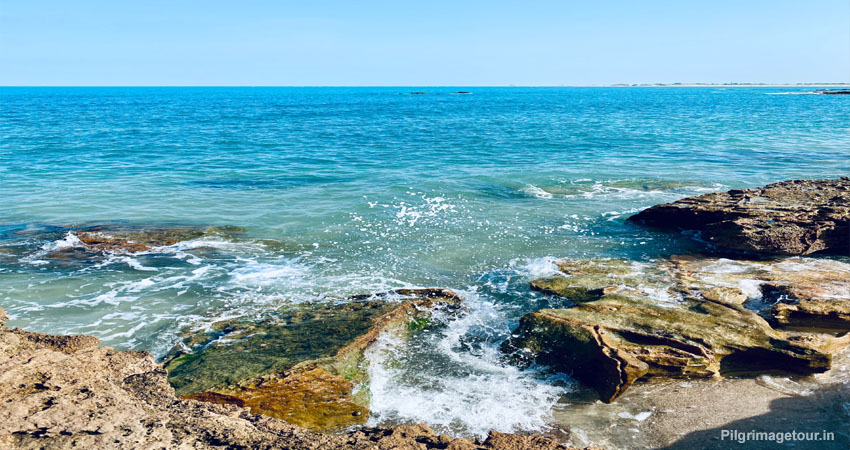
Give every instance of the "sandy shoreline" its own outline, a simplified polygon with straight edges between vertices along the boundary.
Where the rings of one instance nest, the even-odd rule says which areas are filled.
[[[592,444],[611,450],[629,448],[653,448],[669,450],[706,449],[768,449],[785,448],[789,443],[780,444],[770,441],[753,441],[741,443],[721,438],[722,430],[780,432],[834,432],[833,441],[793,441],[795,449],[847,449],[850,442],[850,386],[846,382],[850,369],[850,352],[846,349],[835,356],[833,369],[822,374],[806,377],[764,376],[750,378],[655,380],[635,385],[632,391],[610,405],[597,401],[592,394],[566,407],[556,408],[554,415],[556,422],[571,430],[569,444],[577,446]]]

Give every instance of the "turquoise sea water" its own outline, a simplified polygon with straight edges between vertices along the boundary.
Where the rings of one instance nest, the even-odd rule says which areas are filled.
[[[549,300],[528,290],[527,280],[551,272],[553,257],[621,257],[645,260],[700,247],[685,237],[648,231],[625,222],[627,216],[647,206],[705,192],[760,185],[785,179],[838,177],[850,174],[850,104],[846,96],[768,94],[811,91],[805,88],[684,87],[676,88],[0,88],[0,304],[12,318],[10,324],[38,331],[92,334],[119,348],[147,349],[160,357],[173,346],[181,329],[202,327],[222,317],[260,317],[278,305],[413,286],[447,287],[466,295],[470,312],[408,344],[387,342],[380,350],[404,362],[392,370],[374,363],[373,423],[423,422],[460,434],[483,434],[487,429],[534,430],[546,427],[548,409],[570,392],[570,380],[554,379],[540,370],[520,371],[501,362],[498,347],[522,314],[544,307]],[[92,262],[60,263],[43,259],[49,249],[74,244],[67,226],[119,223],[131,225],[235,225],[247,229],[243,236],[202,238],[213,252],[192,254],[185,243],[135,255],[119,255]],[[405,95],[422,90],[434,95]]]

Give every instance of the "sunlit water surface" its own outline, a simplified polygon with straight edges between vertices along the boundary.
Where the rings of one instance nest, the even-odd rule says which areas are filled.
[[[385,339],[370,352],[373,423],[423,422],[457,435],[484,435],[489,430],[548,430],[551,408],[575,389],[573,381],[538,368],[522,371],[504,363],[498,348],[522,315],[555,302],[528,289],[528,280],[552,273],[556,257],[607,257],[643,260],[700,248],[686,237],[648,231],[625,222],[625,218],[644,207],[696,194],[796,178],[835,177],[850,174],[850,103],[842,96],[769,94],[805,88],[0,88],[0,303],[12,318],[10,324],[42,332],[91,334],[118,348],[146,349],[161,357],[174,345],[181,330],[201,327],[225,317],[259,317],[280,305],[415,286],[452,288],[467,297],[467,313],[438,319],[439,325],[407,343]],[[135,225],[233,225],[246,228],[244,235],[207,237],[133,255],[117,255],[89,263],[45,261],[49,250],[75,244],[65,226],[116,223]],[[211,250],[202,253],[186,251],[199,245]],[[403,95],[424,90],[434,95]]]

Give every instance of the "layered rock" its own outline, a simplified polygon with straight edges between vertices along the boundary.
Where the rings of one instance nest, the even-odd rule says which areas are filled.
[[[850,331],[850,264],[828,259],[792,258],[775,261],[739,261],[682,256],[672,257],[669,263],[672,273],[681,289],[702,289],[702,295],[708,289],[724,289],[741,293],[740,298],[751,299],[754,309],[763,309],[762,314],[770,319],[775,327],[791,328],[805,331],[839,333]]]
[[[760,188],[731,190],[727,192],[707,194],[651,207],[629,218],[632,221],[659,228],[699,231],[704,240],[719,248],[737,251],[783,255],[805,255],[818,252],[850,255],[850,177],[836,179],[812,180],[795,180],[771,184]]]
[[[541,310],[523,317],[518,327],[503,348],[526,362],[535,361],[572,374],[598,391],[602,401],[612,402],[637,380],[654,376],[677,377],[707,377],[754,374],[778,371],[805,374],[826,371],[831,365],[831,353],[848,344],[849,337],[789,334],[773,329],[764,318],[742,306],[749,299],[747,287],[769,285],[768,281],[787,278],[824,286],[834,294],[842,293],[848,279],[840,277],[850,266],[832,261],[834,271],[804,270],[801,262],[760,263],[684,257],[648,264],[614,260],[586,261],[563,260],[558,263],[563,275],[532,281],[532,288],[571,299],[576,305],[570,308]],[[750,270],[729,270],[730,264],[746,267]],[[752,300],[763,295],[757,290]]]
[[[70,448],[125,449],[221,449],[341,450],[391,449],[516,450],[569,450],[565,446],[541,437],[512,435],[493,432],[482,442],[439,435],[424,425],[401,426],[393,428],[365,428],[338,435],[325,435],[306,430],[277,419],[250,413],[246,408],[176,398],[163,369],[147,352],[128,351],[118,352],[99,346],[99,339],[87,336],[56,336],[5,328],[5,315],[0,308],[0,397],[4,405],[0,410],[0,448],[18,449]]]
[[[215,323],[208,332],[188,336],[179,350],[167,358],[165,366],[169,373],[169,379],[179,395],[193,399],[249,407],[252,412],[283,419],[291,423],[317,430],[332,431],[363,423],[369,418],[368,389],[360,389],[368,382],[364,351],[383,333],[402,335],[427,325],[433,309],[457,309],[462,300],[451,291],[436,289],[402,290],[376,296],[352,297],[341,303],[298,305],[282,309],[263,322],[235,321]]]

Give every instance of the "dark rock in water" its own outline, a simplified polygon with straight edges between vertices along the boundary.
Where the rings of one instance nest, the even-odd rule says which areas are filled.
[[[354,394],[354,386],[368,382],[363,352],[383,333],[406,334],[426,326],[431,311],[435,308],[458,308],[462,299],[450,291],[439,289],[404,289],[387,294],[351,297],[346,302],[315,305],[298,305],[279,311],[274,318],[261,322],[235,321],[216,323],[209,332],[187,337],[183,344],[191,352],[175,351],[166,361],[169,379],[179,395],[192,399],[233,404],[250,408],[254,412],[286,420],[291,423],[318,430],[338,430],[354,424],[364,423],[368,418],[368,400],[364,390],[360,396]],[[378,297],[399,297],[393,302]]]
[[[850,89],[834,89],[832,90],[823,90],[817,91],[818,93],[828,95],[850,95]]]
[[[467,91],[459,91],[455,92],[455,94],[471,94],[471,92]]]
[[[335,450],[410,449],[499,450],[568,450],[572,448],[538,436],[522,436],[492,432],[484,442],[453,438],[438,434],[425,425],[410,425],[387,428],[362,428],[339,435],[326,435],[307,430],[267,416],[251,414],[247,409],[238,406],[195,401],[176,397],[163,369],[148,352],[128,351],[116,352],[107,347],[99,347],[100,340],[89,336],[62,336],[28,332],[4,327],[5,313],[0,308],[0,398],[5,399],[0,414],[0,448],[25,450],[70,448],[120,450],[142,448],[194,449],[201,450],[225,449]]]
[[[211,226],[207,227],[172,225],[147,226],[143,225],[97,225],[99,226],[73,227],[68,229],[72,239],[76,237],[76,242],[68,242],[75,245],[67,245],[50,252],[46,257],[61,259],[70,254],[82,252],[99,254],[108,253],[133,253],[147,251],[160,247],[173,245],[181,242],[208,236],[231,236],[244,232],[244,228],[232,226]]]
[[[704,240],[717,247],[737,251],[782,255],[804,255],[818,252],[838,254],[850,254],[850,177],[836,179],[787,181],[768,185],[762,188],[731,190],[724,193],[712,193],[651,207],[629,218],[632,221],[659,228],[700,231]]]
[[[776,300],[771,309],[771,315],[778,326],[809,331],[821,331],[842,333],[850,331],[850,273],[843,273],[843,282],[838,289],[834,283],[819,283],[797,284],[784,280],[765,284],[761,286],[762,291],[767,298]]]
[[[430,93],[426,92],[410,92],[409,95],[427,95]]]
[[[846,299],[822,298],[814,298],[810,299],[799,299],[793,303],[782,302],[775,304],[772,310],[773,317],[779,325],[796,328],[824,330],[835,330],[841,332],[850,331],[850,302]]]
[[[748,286],[774,278],[796,278],[813,283],[825,279],[816,275],[807,278],[799,263],[763,263],[682,257],[651,264],[613,260],[583,261],[564,260],[557,263],[564,275],[532,281],[534,289],[572,299],[578,305],[563,309],[546,309],[524,316],[511,338],[503,346],[503,350],[512,354],[521,362],[538,362],[572,374],[586,384],[596,389],[603,401],[612,402],[637,380],[653,376],[676,377],[710,377],[732,375],[750,375],[769,372],[814,373],[830,369],[832,352],[850,343],[850,335],[839,338],[817,335],[794,336],[774,329],[759,315],[740,306],[748,297],[738,286]],[[849,265],[837,263],[839,272],[848,270]],[[840,278],[831,287],[841,291]],[[730,270],[729,265],[739,264],[749,271],[734,267]]]

